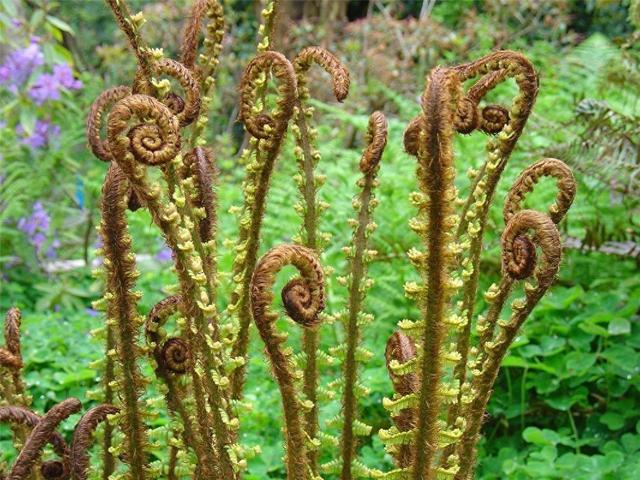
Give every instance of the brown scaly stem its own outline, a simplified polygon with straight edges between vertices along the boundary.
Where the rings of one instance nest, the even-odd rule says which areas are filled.
[[[285,136],[297,94],[295,73],[291,64],[284,56],[276,52],[268,51],[253,59],[245,70],[241,84],[241,99],[240,118],[251,135],[258,139],[257,157],[256,161],[259,169],[254,190],[249,199],[245,199],[246,204],[250,206],[248,226],[244,227],[240,233],[241,240],[246,240],[246,246],[243,253],[243,268],[240,272],[240,293],[232,297],[233,308],[237,313],[239,321],[239,330],[232,349],[232,357],[246,358],[251,318],[249,298],[251,278],[256,264],[262,223],[271,177],[280,148]],[[271,71],[280,82],[278,103],[273,117],[264,113],[256,115],[252,111],[260,85],[259,76]],[[233,371],[232,384],[232,398],[236,399],[240,398],[245,378],[245,369],[244,365]]]
[[[342,468],[341,475],[341,480],[349,480],[353,479],[352,466],[356,448],[353,429],[354,423],[357,417],[357,408],[355,391],[357,379],[357,371],[356,352],[360,337],[360,329],[358,323],[364,297],[365,288],[363,282],[366,276],[366,263],[365,256],[368,244],[368,236],[372,230],[373,190],[376,184],[376,177],[387,140],[387,120],[381,112],[375,112],[370,116],[367,134],[367,146],[360,163],[360,170],[363,174],[362,183],[362,190],[357,201],[360,206],[355,234],[353,240],[353,257],[350,267],[350,275],[349,296],[347,312],[347,343],[344,367],[343,412],[344,416],[341,443]]]
[[[323,271],[313,251],[301,246],[284,244],[274,248],[265,254],[257,265],[252,278],[251,289],[252,315],[264,344],[281,392],[285,423],[286,447],[286,461],[287,479],[292,480],[311,480],[313,476],[309,467],[306,454],[306,440],[303,427],[298,396],[295,385],[291,353],[281,348],[281,344],[286,340],[286,334],[276,332],[275,325],[278,315],[269,310],[273,298],[272,289],[276,275],[285,265],[294,265],[299,271],[301,276],[289,282],[282,291],[282,295],[287,313],[292,319],[306,328],[315,328],[320,321],[319,316],[325,304]]]
[[[436,68],[430,75],[422,98],[423,122],[417,147],[419,188],[429,199],[420,204],[420,222],[426,221],[425,228],[419,228],[427,253],[425,267],[421,272],[425,293],[419,297],[419,304],[425,324],[422,336],[422,349],[419,368],[420,388],[418,394],[419,409],[415,437],[412,479],[417,480],[430,480],[434,478],[435,471],[433,467],[438,443],[438,418],[441,401],[439,391],[441,383],[442,356],[441,351],[444,334],[443,323],[446,303],[449,297],[448,288],[451,259],[445,250],[449,241],[447,231],[451,228],[452,204],[450,198],[453,187],[453,163],[452,144],[454,129],[454,114],[459,92],[459,84],[456,72],[450,69]]]
[[[296,101],[295,117],[296,127],[296,142],[302,156],[301,171],[303,184],[301,189],[304,209],[303,230],[304,234],[303,245],[321,254],[321,248],[318,242],[318,230],[319,210],[317,206],[317,195],[318,183],[315,173],[315,169],[319,156],[312,139],[307,122],[307,108],[303,102],[310,96],[306,84],[306,73],[313,63],[318,64],[332,76],[334,95],[339,102],[343,102],[348,94],[350,81],[348,71],[333,54],[320,47],[309,47],[302,50],[294,61],[298,87],[298,97]],[[318,329],[308,329],[303,331],[303,350],[305,358],[305,367],[303,371],[303,391],[308,400],[314,405],[305,415],[305,431],[311,440],[316,438],[318,429],[318,410],[317,387],[318,381],[317,352],[319,348],[318,339]],[[307,453],[311,469],[315,476],[318,471],[318,449],[310,449]]]
[[[107,272],[107,309],[108,325],[113,324],[114,337],[110,338],[121,362],[120,374],[122,378],[118,382],[122,391],[124,429],[127,434],[127,450],[130,454],[130,465],[132,478],[144,480],[147,463],[145,452],[147,440],[139,396],[143,386],[143,379],[139,368],[137,351],[139,347],[136,343],[138,320],[138,315],[136,310],[137,298],[133,291],[137,275],[125,215],[129,185],[122,171],[116,164],[111,163],[103,188],[101,232],[103,243],[104,259],[103,263]]]

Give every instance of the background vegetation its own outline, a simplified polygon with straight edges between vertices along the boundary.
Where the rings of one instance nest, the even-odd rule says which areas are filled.
[[[320,196],[332,206],[322,218],[321,230],[333,234],[324,260],[340,273],[345,264],[340,250],[350,237],[347,224],[363,129],[372,109],[382,109],[390,119],[390,140],[381,168],[381,205],[376,214],[380,227],[371,242],[380,254],[369,270],[376,282],[366,304],[375,319],[365,334],[366,347],[378,353],[361,376],[373,392],[364,408],[364,420],[378,429],[390,424],[380,400],[392,392],[383,361],[384,343],[399,319],[411,317],[413,307],[403,296],[402,284],[414,275],[404,253],[418,242],[406,225],[411,213],[407,198],[414,185],[414,161],[401,150],[402,130],[417,111],[425,73],[439,63],[459,63],[500,47],[525,51],[540,71],[541,85],[537,105],[502,186],[501,198],[517,171],[544,156],[557,156],[573,166],[579,183],[577,200],[562,227],[567,250],[558,282],[527,323],[506,360],[490,405],[481,452],[480,478],[637,479],[640,457],[640,226],[640,1],[540,0],[404,1],[284,2],[278,47],[290,56],[306,45],[320,44],[337,53],[351,71],[353,90],[344,105],[333,104],[319,77],[316,104],[322,160],[318,169],[329,178]],[[19,306],[23,311],[26,378],[36,411],[43,411],[70,395],[89,401],[98,381],[90,362],[102,356],[102,346],[88,334],[103,321],[91,307],[103,287],[90,273],[100,260],[95,257],[98,200],[106,166],[91,157],[85,145],[84,124],[87,108],[102,89],[131,79],[135,64],[105,7],[98,1],[0,0],[0,307]],[[257,1],[226,1],[228,31],[209,133],[216,150],[221,173],[219,193],[224,209],[240,204],[242,169],[236,160],[244,135],[236,120],[237,78],[255,47]],[[252,343],[247,396],[257,406],[242,424],[244,442],[261,447],[262,453],[251,460],[248,480],[283,477],[278,394],[257,341]],[[300,223],[292,207],[295,197],[293,148],[290,144],[276,174],[265,223],[264,248],[292,238]],[[146,302],[159,300],[174,281],[160,237],[143,213],[132,216]],[[144,33],[152,45],[163,46],[168,54],[177,45],[187,1],[130,2],[146,14]],[[457,141],[457,164],[461,173],[482,160],[481,140],[472,134]],[[482,266],[488,277],[499,270],[498,239],[502,227],[498,201]],[[374,468],[389,462],[375,433],[364,445],[364,460]],[[234,238],[237,227],[232,213],[221,218],[221,238]],[[325,325],[320,336],[325,348],[341,342],[339,330]],[[0,427],[0,462],[14,456],[5,427]],[[329,286],[330,310],[338,310],[343,288],[332,280]],[[231,249],[221,246],[221,270],[231,271]],[[331,406],[325,422],[339,412],[339,400],[326,398]],[[554,195],[552,184],[532,201],[544,202]],[[325,385],[337,375],[333,366],[324,367]],[[230,289],[230,278],[223,278],[223,287]],[[459,188],[467,188],[464,174]]]

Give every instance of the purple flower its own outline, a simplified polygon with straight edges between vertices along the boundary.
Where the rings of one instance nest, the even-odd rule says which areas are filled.
[[[39,255],[47,239],[47,234],[50,228],[50,218],[40,201],[33,204],[32,212],[30,216],[19,219],[17,226],[19,230],[25,233],[29,242],[35,249]],[[47,257],[52,258],[51,255],[55,256],[55,251],[60,245],[59,240],[54,239],[46,253]]]
[[[44,63],[44,56],[39,45],[33,41],[28,47],[11,52],[0,67],[0,85],[6,85],[11,92],[15,94],[18,90],[28,79],[36,68],[40,66]]]
[[[29,96],[37,105],[41,105],[48,100],[58,100],[60,97],[60,90],[63,88],[75,90],[82,88],[82,82],[74,78],[71,68],[66,64],[56,64],[53,68],[53,72],[41,74],[29,90]]]
[[[46,250],[45,255],[48,259],[53,259],[57,258],[57,249],[61,246],[61,242],[58,238],[54,238],[54,239]]]
[[[100,312],[99,312],[92,308],[88,307],[86,309],[85,307],[85,312],[91,317],[96,317],[100,315]]]
[[[166,247],[163,247],[155,256],[154,258],[160,262],[167,262],[172,260],[172,250]]]
[[[38,149],[48,144],[52,138],[57,137],[60,133],[60,127],[47,120],[37,120],[31,135],[27,134],[21,125],[16,126],[16,133],[21,137],[20,142],[24,145],[30,146],[31,148]]]

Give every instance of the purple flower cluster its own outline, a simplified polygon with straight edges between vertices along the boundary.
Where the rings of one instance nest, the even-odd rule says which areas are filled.
[[[40,201],[34,203],[32,212],[30,216],[21,218],[18,222],[18,229],[25,233],[30,243],[35,249],[37,254],[41,253],[47,238],[50,228],[50,217]],[[48,258],[55,258],[57,249],[60,245],[60,241],[55,237],[44,254]]]
[[[0,84],[6,86],[14,95],[18,90],[29,78],[35,69],[44,64],[44,56],[39,45],[33,39],[28,47],[11,52],[0,67]]]
[[[16,132],[20,138],[21,143],[35,149],[37,149],[49,144],[51,140],[60,135],[60,126],[53,124],[48,120],[37,120],[33,130],[29,135],[20,124],[16,128]]]
[[[29,90],[29,96],[37,105],[41,105],[48,100],[56,100],[60,99],[60,90],[64,88],[71,90],[81,89],[83,85],[81,81],[74,78],[71,68],[66,64],[55,64],[52,73],[44,73],[39,76]]]

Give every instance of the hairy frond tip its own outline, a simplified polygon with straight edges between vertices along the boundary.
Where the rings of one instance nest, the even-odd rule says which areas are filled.
[[[418,153],[418,149],[421,133],[425,131],[426,125],[424,116],[421,114],[412,119],[405,130],[403,139],[405,152],[415,157]]]
[[[86,131],[88,142],[93,154],[99,159],[106,162],[110,162],[112,157],[107,140],[101,139],[102,121],[105,111],[119,101],[128,96],[132,93],[130,88],[126,86],[117,86],[108,89],[101,93],[93,103],[87,118]]]
[[[502,260],[503,270],[506,274],[515,279],[521,279],[533,274],[538,284],[537,289],[547,289],[554,280],[559,268],[562,251],[560,236],[556,226],[549,216],[543,213],[531,210],[523,210],[514,214],[509,221],[501,238],[502,250]],[[541,259],[537,260],[535,254],[534,244],[541,249]],[[530,230],[534,233],[530,239],[525,236]]]
[[[13,307],[9,309],[5,317],[4,332],[5,344],[5,348],[0,348],[0,366],[14,370],[20,370],[23,366],[20,343],[20,335],[21,313],[18,308]]]
[[[200,30],[202,20],[206,14],[208,0],[195,0],[192,5],[190,13],[184,28],[181,49],[180,62],[186,67],[192,70],[194,69],[197,54]]]
[[[370,172],[378,166],[387,143],[388,131],[387,120],[382,112],[376,111],[369,118],[367,132],[365,137],[367,146],[362,156],[359,164],[359,168],[362,173]]]
[[[248,132],[256,138],[270,138],[276,136],[282,136],[287,128],[287,124],[293,113],[293,109],[297,98],[297,80],[292,64],[281,53],[273,51],[266,51],[252,59],[244,71],[240,84],[240,109],[239,118],[244,124]],[[270,71],[279,81],[277,107],[273,114],[261,113],[255,114],[253,110],[258,97],[259,86],[263,86],[268,79]]]
[[[128,155],[132,155],[132,159],[147,165],[156,166],[169,162],[178,154],[180,147],[179,122],[167,107],[153,97],[140,94],[136,94],[126,97],[116,103],[109,114],[107,124],[107,135],[110,152],[118,163],[125,162],[121,165],[124,171],[130,170],[131,164]],[[140,122],[130,127],[130,122],[136,117]],[[151,119],[155,123],[147,123]]]
[[[554,223],[558,224],[568,211],[576,195],[576,181],[570,168],[562,161],[552,158],[545,158],[528,167],[521,173],[512,186],[505,200],[503,214],[505,223],[509,222],[512,217],[519,211],[527,195],[532,192],[537,182],[544,177],[551,177],[555,179],[557,184],[557,195],[554,204],[549,207],[548,214]]]
[[[75,426],[70,455],[71,472],[73,480],[87,480],[90,462],[88,451],[91,446],[93,434],[100,423],[104,422],[109,415],[113,415],[119,412],[118,408],[112,405],[105,404],[96,406],[84,414]]]
[[[298,81],[301,87],[305,82],[305,77],[307,72],[313,63],[317,64],[332,76],[333,93],[335,97],[339,102],[343,102],[348,95],[350,86],[350,76],[348,71],[337,57],[323,47],[315,46],[311,46],[303,49],[296,57],[294,61],[294,67],[298,77]]]

